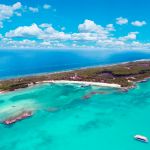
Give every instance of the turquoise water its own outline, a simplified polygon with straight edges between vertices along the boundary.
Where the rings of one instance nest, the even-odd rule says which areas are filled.
[[[150,144],[142,143],[134,140],[133,137],[136,134],[141,134],[150,138],[150,81],[138,84],[136,88],[125,93],[118,90],[120,89],[92,87],[81,87],[77,85],[45,84],[5,94],[0,96],[0,122],[7,118],[18,114],[23,111],[32,110],[35,114],[30,118],[26,119],[16,123],[9,127],[2,124],[0,124],[0,150],[77,150],[111,150],[109,149],[118,150],[150,150]],[[90,95],[89,99],[84,99],[84,95]],[[96,94],[91,95],[91,92],[99,92]]]

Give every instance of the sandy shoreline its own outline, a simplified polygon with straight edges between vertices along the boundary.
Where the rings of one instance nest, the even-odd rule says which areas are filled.
[[[37,85],[40,84],[38,85],[46,83],[63,84],[75,84],[89,86],[93,86],[108,87],[117,88],[121,88],[121,85],[117,84],[106,83],[96,82],[81,81],[77,81],[65,80],[46,80],[48,81],[44,81],[36,82],[33,86],[33,84],[28,86],[28,87],[32,87]],[[12,91],[6,91],[2,90],[4,91],[0,91],[0,94],[4,94]],[[22,89],[23,89],[25,88],[22,88],[14,90],[15,91]]]
[[[87,85],[91,86],[95,86],[110,87],[117,88],[121,88],[121,85],[117,84],[111,84],[107,83],[95,82],[81,81],[77,81],[63,80],[51,80],[47,81],[37,82],[37,84],[44,83],[49,83],[64,84],[77,84],[84,85],[88,86]]]
[[[122,88],[127,89],[135,87],[135,84],[139,82],[143,82],[143,80],[147,80],[147,78],[150,78],[149,75],[144,72],[143,71],[143,75],[137,76],[133,74],[131,77],[131,75],[118,77],[117,75],[112,75],[111,72],[116,68],[112,68],[109,66],[115,66],[113,65],[107,65],[110,67],[106,68],[102,68],[100,72],[98,72],[98,69],[93,70],[96,72],[91,75],[87,73],[89,82],[88,80],[87,82],[85,77],[84,79],[84,76],[82,76],[82,72],[84,74],[86,70],[78,69],[82,71],[81,72],[81,78],[80,75],[75,75],[79,72],[70,72],[70,74],[64,74],[65,77],[57,76],[57,74],[53,73],[49,74],[45,74],[45,76],[33,76],[18,78],[2,81],[0,80],[1,81],[1,85],[0,94],[4,94],[4,93],[12,91],[16,91],[16,90],[33,86],[40,84],[48,83],[69,84],[76,84],[88,86],[99,86],[103,87]],[[122,66],[125,70],[127,73],[131,66],[132,68],[133,66],[133,73],[136,68],[134,70],[134,62],[136,66],[137,65],[142,66],[145,71],[149,70],[150,72],[149,68],[145,68],[148,66],[146,65],[150,66],[150,60],[149,62],[145,62],[137,63],[135,62],[145,61],[142,59],[140,60],[134,61],[133,63]],[[95,76],[98,74],[102,74],[102,79],[100,80],[95,79]],[[106,69],[110,70],[110,73],[106,71],[106,76],[104,76],[105,70]],[[110,76],[111,80],[107,80],[107,75]],[[124,62],[124,63],[119,64],[120,66],[121,68],[121,64],[125,64],[128,62]],[[68,71],[66,71],[64,72],[59,72],[63,74],[64,73]],[[55,76],[48,76],[50,75],[54,74],[53,75]],[[118,70],[120,74],[120,70],[118,68]],[[138,70],[136,71],[139,73],[140,73]],[[115,63],[116,67],[118,66]],[[70,76],[65,76],[65,75],[69,75]],[[71,74],[75,74],[74,76]],[[96,68],[98,67],[93,67]],[[119,80],[114,80],[117,79]],[[105,82],[100,82],[103,81]]]
[[[3,94],[7,92],[8,91],[0,91],[0,94]]]

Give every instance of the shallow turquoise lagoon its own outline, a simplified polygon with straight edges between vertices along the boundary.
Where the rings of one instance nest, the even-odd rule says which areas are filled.
[[[5,94],[0,96],[0,122],[9,117],[14,116],[24,111],[30,110],[34,112],[33,116],[29,118],[16,123],[11,126],[6,126],[0,123],[0,150],[84,150],[150,150],[150,144],[141,143],[133,139],[134,134],[141,134],[150,138],[150,81],[138,84],[136,88],[126,92],[122,92],[118,89],[93,87],[80,87],[80,85],[45,84]],[[86,100],[84,96],[90,97]],[[93,92],[97,92],[97,94],[93,94]]]

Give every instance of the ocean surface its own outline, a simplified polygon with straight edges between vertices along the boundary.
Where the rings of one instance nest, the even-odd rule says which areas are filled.
[[[33,111],[33,116],[9,126],[0,124],[0,149],[5,150],[76,150],[150,150],[150,144],[139,142],[132,137],[137,134],[141,134],[150,138],[150,81],[149,82],[141,83],[135,88],[125,93],[118,89],[99,87],[82,87],[78,85],[47,84],[39,85],[25,89],[1,95],[0,98],[0,121],[20,113],[23,111]],[[90,95],[89,99],[85,99],[86,95]],[[96,92],[98,94],[91,94]]]
[[[0,50],[0,79],[12,78],[12,77],[43,73],[61,71],[66,70],[70,70],[78,68],[84,67],[113,64],[118,63],[129,61],[132,61],[142,59],[150,59],[150,52],[136,51],[135,50],[129,51],[118,51],[112,50],[114,51],[102,50],[51,50]]]
[[[0,94],[0,150],[80,150],[150,150],[150,144],[139,142],[132,137],[137,134],[146,135],[150,140],[150,80],[143,83],[138,83],[136,88],[132,89],[127,92],[124,92],[119,89],[113,88],[95,87],[97,86],[81,87],[80,85],[66,84],[45,84],[2,94]],[[150,53],[135,51],[112,52],[88,51],[42,51],[4,50],[0,52],[0,78],[2,79],[26,75],[67,70],[84,67],[111,64],[136,60],[143,59],[150,59]],[[5,119],[19,115],[25,111],[32,111],[33,115],[29,118],[23,120],[9,126],[2,124]]]

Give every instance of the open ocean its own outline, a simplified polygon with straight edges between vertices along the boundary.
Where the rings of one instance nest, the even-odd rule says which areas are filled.
[[[113,51],[113,52],[106,50],[101,51],[91,50],[0,50],[0,79],[14,77],[18,76],[36,74],[43,73],[60,71],[74,69],[84,67],[113,64],[116,63],[120,63],[128,61],[133,61],[141,59],[150,59],[150,53],[132,50],[133,51]]]
[[[144,143],[134,140],[133,135],[140,134],[147,136],[150,140],[150,81],[142,83],[138,83],[136,88],[132,89],[127,92],[123,92],[120,90],[115,88],[97,87],[93,86],[89,87],[81,87],[80,85],[54,84],[48,84],[38,85],[31,87],[0,95],[0,120],[1,122],[7,118],[19,114],[23,111],[33,111],[33,116],[29,118],[16,123],[10,126],[6,126],[0,123],[0,150],[82,150],[150,150],[150,143]],[[150,58],[150,53],[146,53],[137,51],[126,51],[114,53],[109,52],[87,51],[36,51],[14,51],[8,50],[6,51],[0,51],[0,75],[1,79],[19,76],[39,73],[61,71],[90,66],[104,65]],[[84,99],[84,96],[90,95],[89,99]],[[93,93],[97,92],[97,94],[90,94]]]

